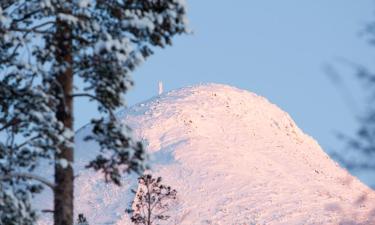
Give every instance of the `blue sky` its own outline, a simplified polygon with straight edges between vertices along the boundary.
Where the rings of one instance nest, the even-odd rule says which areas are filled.
[[[341,93],[329,80],[324,70],[325,64],[332,64],[340,70],[347,85],[352,91],[354,96],[360,96],[349,68],[337,62],[337,58],[344,58],[370,66],[375,55],[374,49],[368,45],[360,34],[366,24],[375,18],[375,2],[371,0],[282,0],[236,0],[232,1],[204,0],[187,0],[189,12],[190,28],[195,32],[191,35],[175,38],[173,46],[156,52],[146,63],[133,74],[136,85],[126,98],[129,106],[157,95],[157,84],[159,80],[163,81],[166,91],[198,83],[212,82],[228,84],[254,92],[265,97],[289,113],[301,129],[315,138],[327,152],[340,145],[334,134],[335,130],[351,134],[355,131],[356,126],[353,111],[345,102]],[[78,112],[76,116],[76,129],[90,121],[90,117],[96,115],[93,106],[89,106],[87,102],[81,101],[75,105]]]

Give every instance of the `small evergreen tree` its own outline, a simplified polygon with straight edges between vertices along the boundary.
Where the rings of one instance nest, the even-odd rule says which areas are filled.
[[[166,220],[171,217],[166,214],[170,208],[171,204],[176,198],[177,191],[168,186],[161,183],[162,179],[160,178],[162,177],[154,178],[149,174],[139,177],[138,182],[139,186],[137,191],[134,191],[135,195],[135,198],[132,204],[133,209],[128,209],[127,212],[132,214],[131,221],[136,224],[150,225],[155,224],[157,221]]]
[[[86,218],[83,214],[79,214],[78,217],[76,225],[89,225],[89,224]]]

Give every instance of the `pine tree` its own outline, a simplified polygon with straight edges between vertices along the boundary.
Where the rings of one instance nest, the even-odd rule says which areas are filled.
[[[170,45],[174,36],[186,32],[186,9],[183,0],[0,0],[0,177],[0,209],[10,209],[11,211],[0,210],[0,224],[8,224],[9,218],[18,218],[17,224],[33,224],[37,218],[30,204],[32,196],[40,192],[42,184],[52,188],[54,195],[54,224],[59,225],[73,225],[73,198],[74,176],[73,166],[74,144],[74,134],[73,103],[75,98],[87,98],[97,103],[101,118],[92,120],[92,134],[85,139],[97,141],[100,147],[100,154],[86,166],[103,172],[107,181],[120,184],[121,173],[134,171],[138,172],[143,169],[145,155],[141,143],[132,139],[129,133],[130,129],[118,121],[113,112],[124,105],[123,96],[133,84],[130,73],[153,53],[152,48]],[[51,182],[32,173],[43,160],[55,165],[55,180]],[[80,79],[85,86],[79,87],[74,83]]]
[[[355,65],[356,75],[362,86],[366,96],[366,98],[363,109],[360,115],[357,115],[359,126],[355,134],[351,136],[341,133],[339,134],[339,138],[347,143],[341,154],[335,153],[333,156],[338,160],[346,167],[351,170],[360,169],[371,170],[375,170],[375,162],[372,160],[375,155],[375,92],[375,74],[364,67],[359,65]]]
[[[343,140],[346,145],[339,152],[335,152],[331,155],[348,169],[353,171],[364,170],[375,170],[375,163],[373,159],[375,155],[375,72],[360,63],[347,60],[343,60],[344,65],[348,66],[355,71],[354,76],[358,81],[361,88],[362,87],[364,100],[359,108],[355,107],[355,105],[350,105],[359,114],[355,116],[359,125],[354,135],[350,135],[345,132],[339,132],[338,136],[340,140]],[[367,25],[364,33],[367,37],[370,44],[375,46],[375,20]],[[346,90],[346,88],[342,86],[341,76],[332,66],[327,72],[334,80],[336,85]],[[349,91],[345,96],[352,96]]]
[[[136,194],[132,205],[133,209],[128,209],[127,212],[132,215],[130,220],[135,224],[150,225],[155,224],[159,221],[167,220],[171,217],[167,213],[170,207],[174,200],[176,200],[177,191],[168,186],[161,183],[162,177],[154,178],[149,174],[141,176],[138,180],[138,191],[132,191]]]

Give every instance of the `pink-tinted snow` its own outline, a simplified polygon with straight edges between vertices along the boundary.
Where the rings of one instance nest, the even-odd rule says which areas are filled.
[[[374,192],[331,160],[314,139],[305,134],[298,128],[289,115],[263,98],[247,91],[224,85],[208,84],[184,88],[166,93],[119,113],[119,118],[134,129],[134,135],[145,142],[150,156],[150,163],[153,175],[163,177],[164,182],[178,191],[178,199],[169,214],[171,218],[162,224],[289,224],[375,224],[375,196]],[[130,188],[137,188],[135,175],[127,176],[122,187],[104,184],[100,175],[81,169],[88,159],[93,157],[98,148],[95,144],[83,142],[83,137],[91,130],[88,126],[78,132],[76,137],[77,151],[76,159],[79,176],[76,181],[76,213],[85,213],[92,225],[113,224],[120,225],[131,224],[125,211],[132,199]]]

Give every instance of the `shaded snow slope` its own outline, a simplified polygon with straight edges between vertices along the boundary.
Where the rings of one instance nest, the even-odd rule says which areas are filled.
[[[153,174],[163,177],[165,183],[170,185],[178,191],[177,205],[171,212],[172,217],[167,224],[315,224],[375,224],[373,209],[375,209],[375,193],[332,161],[316,142],[297,127],[289,115],[263,98],[249,92],[224,85],[210,84],[184,88],[166,93],[119,113],[119,118],[133,128],[136,136],[146,142],[150,154]],[[132,198],[129,188],[136,188],[136,179],[134,175],[127,178],[123,187],[102,184],[101,176],[84,170],[77,179],[76,190],[76,200],[77,213],[85,213],[93,224],[130,224],[128,217],[124,212]],[[86,127],[78,131],[77,138],[78,153],[76,157],[79,168],[94,154],[96,147],[94,143],[86,143],[81,141],[91,128]]]

